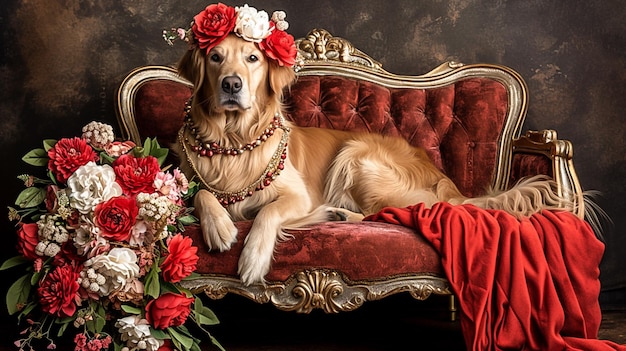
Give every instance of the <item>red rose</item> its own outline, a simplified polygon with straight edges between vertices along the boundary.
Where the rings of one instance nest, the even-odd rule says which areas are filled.
[[[183,294],[166,293],[151,301],[145,306],[146,314],[146,319],[155,329],[164,329],[173,326],[180,326],[185,322],[190,312],[191,305],[194,301],[194,298],[190,298]]]
[[[131,230],[135,223],[139,211],[135,199],[122,196],[118,197],[114,197],[105,202],[99,204],[95,207],[94,214],[94,219],[95,223],[100,230],[100,233],[104,238],[115,241],[126,241],[130,238]]]
[[[64,138],[58,141],[48,152],[48,156],[50,159],[48,163],[48,167],[52,172],[58,181],[65,184],[67,180],[79,167],[84,165],[91,161],[96,162],[99,158],[98,154],[93,149],[85,140],[77,137],[72,138]]]
[[[155,191],[153,183],[156,176],[160,169],[158,161],[155,157],[151,156],[142,157],[138,158],[130,154],[126,154],[119,157],[113,164],[113,168],[116,175],[116,180],[120,185],[124,193],[129,196],[133,197],[139,193],[143,192],[148,193],[152,193]]]
[[[192,246],[192,239],[179,234],[171,239],[168,245],[169,254],[165,258],[160,267],[165,281],[175,283],[190,275],[196,269],[196,265],[199,259],[196,253],[199,248]]]
[[[290,67],[294,65],[296,60],[297,50],[293,36],[292,36],[284,31],[278,30],[275,28],[268,37],[259,43],[260,50],[263,50],[268,58],[276,60],[280,66],[288,66]]]
[[[38,232],[38,225],[35,223],[23,223],[19,225],[17,230],[18,238],[17,249],[20,254],[26,258],[30,260],[34,260],[41,257],[35,253],[35,246],[39,243]]]
[[[172,343],[169,339],[165,339],[163,345],[156,351],[176,351]]]
[[[46,196],[44,200],[44,203],[46,207],[46,210],[50,213],[56,213],[58,209],[58,201],[57,192],[59,191],[59,187],[55,185],[48,185],[46,188]]]
[[[194,22],[192,26],[192,30],[200,48],[207,52],[224,39],[227,35],[233,31],[236,23],[237,15],[234,8],[221,3],[208,5],[205,10],[201,12],[194,17]]]
[[[76,302],[77,293],[79,289],[79,285],[77,281],[79,274],[67,265],[57,267],[41,281],[37,290],[40,298],[41,309],[45,312],[60,317],[67,317],[71,316],[75,313],[77,308]]]

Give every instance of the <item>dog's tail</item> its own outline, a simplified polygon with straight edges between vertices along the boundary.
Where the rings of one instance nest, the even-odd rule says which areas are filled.
[[[503,210],[518,218],[522,218],[530,216],[534,213],[547,209],[559,209],[573,211],[576,204],[566,196],[559,196],[557,191],[558,187],[555,181],[546,176],[538,175],[521,180],[508,190],[502,191],[489,190],[486,195],[462,200],[462,204],[472,204],[485,209],[492,209]]]

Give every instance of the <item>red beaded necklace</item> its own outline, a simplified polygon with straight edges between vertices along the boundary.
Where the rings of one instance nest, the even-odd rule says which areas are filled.
[[[289,127],[285,126],[283,116],[279,113],[276,114],[269,127],[265,129],[264,133],[254,141],[238,148],[224,148],[213,142],[209,143],[201,142],[190,116],[190,101],[188,101],[185,110],[185,125],[180,129],[178,137],[186,156],[188,162],[202,183],[205,188],[215,196],[222,206],[226,207],[237,202],[242,201],[247,197],[252,196],[255,191],[259,191],[270,185],[277,177],[284,168],[284,163],[286,158],[288,139],[290,130]],[[251,151],[273,135],[276,129],[282,129],[283,131],[281,139],[277,148],[264,171],[258,178],[249,185],[237,191],[224,191],[214,188],[207,183],[198,170],[193,159],[189,153],[189,149],[195,152],[198,157],[212,157],[217,154],[237,156],[246,151]],[[184,131],[188,128],[193,137],[193,142],[186,137]]]

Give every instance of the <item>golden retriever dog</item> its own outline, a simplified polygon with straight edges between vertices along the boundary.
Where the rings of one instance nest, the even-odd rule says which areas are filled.
[[[553,191],[554,183],[545,179],[529,179],[507,191],[476,198],[465,198],[450,179],[436,168],[423,150],[409,145],[405,140],[369,133],[298,127],[284,120],[281,113],[283,93],[296,78],[293,68],[279,65],[266,57],[256,44],[231,33],[207,52],[192,47],[178,64],[179,74],[194,84],[193,97],[188,107],[186,125],[181,129],[175,150],[181,157],[181,168],[190,176],[196,176],[203,186],[193,200],[206,242],[211,249],[228,250],[236,240],[237,230],[232,221],[254,219],[239,260],[238,272],[244,284],[262,283],[270,268],[276,241],[286,238],[285,228],[300,227],[340,216],[348,220],[358,220],[387,206],[402,207],[419,203],[431,205],[442,200],[455,204],[471,203],[484,208],[503,209],[519,217],[526,216],[545,208],[558,206],[563,202]]]

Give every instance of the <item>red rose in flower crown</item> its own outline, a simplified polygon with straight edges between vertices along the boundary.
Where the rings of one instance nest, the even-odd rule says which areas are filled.
[[[270,19],[267,13],[245,5],[241,7],[232,7],[219,3],[207,6],[204,10],[195,16],[190,29],[174,28],[170,31],[163,31],[163,37],[171,46],[174,40],[181,39],[190,43],[192,47],[197,45],[206,54],[229,34],[233,33],[245,40],[257,43],[259,49],[265,53],[266,57],[276,62],[281,66],[294,66],[296,59],[297,51],[293,37],[287,33],[288,23],[285,19],[286,15],[283,11],[275,11]]]
[[[196,268],[196,265],[199,258],[196,253],[197,253],[198,248],[193,246],[191,238],[179,234],[174,236],[173,236],[168,245],[168,254],[160,266],[165,281],[175,283],[190,275]]]
[[[129,196],[134,196],[141,192],[152,193],[154,190],[153,182],[160,169],[158,161],[154,156],[136,157],[131,154],[125,154],[116,159],[112,166],[115,173],[117,183],[121,186],[124,193]]]
[[[259,47],[263,50],[268,57],[277,61],[280,66],[294,66],[297,52],[293,37],[284,31],[276,30],[263,41],[259,43]]]
[[[122,197],[114,197],[105,202],[99,204],[95,207],[94,214],[94,219],[95,223],[100,229],[100,235],[106,239],[116,241],[125,241],[129,239],[139,211],[136,201],[132,198]]]
[[[97,161],[99,157],[97,153],[89,146],[85,140],[77,137],[72,138],[65,138],[58,141],[48,152],[48,156],[49,158],[48,167],[60,183],[65,183],[67,180],[79,167],[84,165],[91,161]]]
[[[194,17],[194,22],[192,26],[192,30],[199,47],[207,52],[213,47],[220,42],[229,34],[233,31],[236,22],[236,18],[235,8],[220,3],[207,6],[205,10],[201,12]]]

